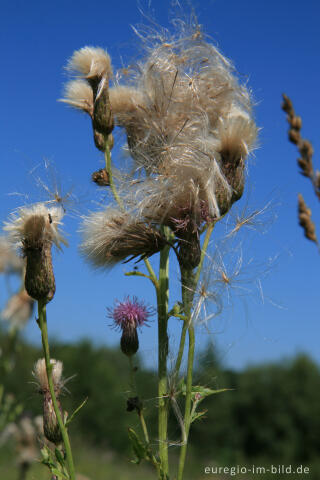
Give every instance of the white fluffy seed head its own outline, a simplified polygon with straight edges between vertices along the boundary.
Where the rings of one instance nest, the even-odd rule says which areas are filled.
[[[12,327],[20,329],[24,327],[26,323],[31,316],[33,308],[34,302],[32,298],[27,294],[26,290],[23,290],[10,297],[4,309],[1,313],[1,317],[5,320],[9,322]]]
[[[6,222],[4,228],[8,233],[8,238],[15,246],[24,248],[28,247],[32,248],[41,246],[47,242],[54,243],[59,249],[62,243],[67,246],[67,242],[59,231],[59,228],[64,212],[62,208],[58,206],[48,206],[43,203],[38,203],[28,207],[20,207],[11,216],[10,221]]]
[[[83,48],[74,52],[68,63],[67,69],[73,72],[78,73],[86,78],[99,77],[106,77],[110,78],[112,75],[112,70],[110,57],[108,53],[101,48],[87,46]]]
[[[23,269],[24,265],[23,259],[19,256],[17,254],[12,247],[12,244],[6,236],[0,236],[0,272],[14,272],[21,273]]]
[[[37,360],[34,366],[33,375],[37,381],[39,385],[41,392],[45,393],[45,392],[49,391],[48,377],[47,376],[45,358]],[[52,366],[52,378],[55,389],[59,391],[63,384],[62,378],[63,364],[62,362],[54,359],[49,359]]]
[[[129,257],[139,257],[144,258],[152,255],[162,249],[164,245],[164,239],[158,230],[131,215],[114,208],[108,208],[107,210],[93,213],[84,218],[82,229],[83,241],[80,247],[81,252],[90,263],[96,267],[111,267],[116,263],[124,260]]]
[[[126,77],[128,86],[118,86],[110,90],[110,104],[117,124],[126,130],[129,150],[139,169],[144,169],[148,175],[158,179],[157,184],[161,190],[164,183],[174,196],[168,195],[166,205],[173,203],[179,198],[186,198],[190,190],[190,184],[194,184],[199,192],[201,200],[208,202],[210,215],[217,218],[228,210],[233,202],[242,195],[244,160],[254,144],[257,130],[252,118],[250,93],[245,86],[240,85],[236,77],[231,63],[212,45],[206,42],[197,27],[190,30],[181,21],[181,29],[173,39],[153,32],[145,60],[130,68]],[[230,147],[234,154],[232,158],[233,163],[224,162],[220,152]],[[156,199],[163,196],[161,191]]]
[[[91,88],[87,82],[83,80],[72,80],[66,84],[64,92],[64,98],[60,99],[60,101],[66,103],[72,107],[79,109],[87,113],[92,117],[93,111],[93,93]]]

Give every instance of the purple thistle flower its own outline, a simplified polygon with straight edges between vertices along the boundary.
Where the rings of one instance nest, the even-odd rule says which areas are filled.
[[[136,329],[137,327],[141,327],[147,322],[149,317],[155,313],[154,309],[145,305],[143,301],[139,301],[137,297],[133,296],[131,301],[129,295],[121,302],[116,300],[114,308],[107,308],[109,318],[114,319],[115,327],[119,327],[122,331],[129,329]]]

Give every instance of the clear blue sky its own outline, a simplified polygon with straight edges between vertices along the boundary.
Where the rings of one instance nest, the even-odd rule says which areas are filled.
[[[302,192],[313,210],[315,223],[320,227],[320,210],[307,180],[300,176],[296,164],[297,153],[287,139],[285,116],[280,109],[281,93],[285,91],[293,99],[296,110],[303,118],[303,133],[314,143],[316,167],[320,165],[319,114],[320,97],[319,36],[320,3],[313,1],[199,0],[194,4],[200,23],[226,56],[232,59],[243,78],[247,78],[256,100],[256,120],[261,129],[259,149],[250,161],[246,195],[243,202],[255,210],[273,199],[274,206],[267,216],[274,219],[267,232],[245,239],[250,243],[244,249],[245,262],[253,257],[259,266],[251,269],[258,279],[271,258],[277,257],[267,277],[262,279],[264,303],[255,295],[233,300],[220,318],[210,324],[210,334],[200,329],[198,335],[199,346],[204,345],[209,338],[218,344],[224,363],[236,368],[268,360],[276,360],[305,350],[320,362],[319,341],[319,256],[314,245],[306,241],[297,223],[296,202],[298,192]],[[115,68],[130,61],[136,53],[137,41],[129,25],[142,21],[135,1],[110,2],[106,1],[58,1],[52,2],[3,0],[1,4],[0,43],[2,65],[0,127],[1,174],[0,179],[0,220],[5,220],[9,212],[26,201],[24,195],[35,201],[43,198],[40,190],[36,189],[31,171],[48,158],[55,164],[62,185],[72,186],[80,199],[78,209],[82,215],[95,208],[95,187],[90,184],[90,173],[103,165],[103,159],[93,144],[89,119],[57,102],[66,78],[63,68],[73,51],[86,45],[100,46],[109,49]],[[69,236],[70,248],[55,256],[57,290],[55,298],[48,308],[50,335],[63,340],[75,340],[87,336],[99,343],[116,344],[120,336],[108,327],[105,307],[112,305],[114,298],[121,298],[126,294],[135,294],[154,304],[153,292],[146,281],[122,276],[129,267],[121,265],[106,274],[93,271],[79,258],[77,250],[79,217],[65,219],[65,230]],[[141,352],[155,363],[156,322],[141,335]],[[170,1],[151,2],[158,24],[168,25]],[[25,333],[30,340],[39,341],[39,330],[32,320]],[[178,322],[171,320],[171,338],[174,344]],[[1,305],[6,301],[6,291],[3,283],[0,295]],[[225,225],[221,225],[215,236],[223,233]],[[16,191],[24,196],[9,194]]]

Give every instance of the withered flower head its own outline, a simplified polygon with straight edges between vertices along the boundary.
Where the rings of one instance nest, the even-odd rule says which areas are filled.
[[[10,297],[4,309],[1,313],[1,317],[5,320],[9,321],[13,328],[23,328],[30,317],[31,317],[33,309],[34,301],[28,294],[25,289]]]
[[[39,391],[43,396],[43,427],[45,436],[49,441],[55,443],[57,446],[62,440],[62,435],[54,409],[52,399],[49,388],[45,359],[41,358],[35,364],[33,374],[39,385]],[[59,396],[64,384],[62,377],[63,363],[51,358],[50,362],[52,366],[52,377],[55,393],[62,418],[63,414],[59,398]]]
[[[58,229],[65,211],[60,207],[49,207],[44,204],[40,203],[29,207],[22,207],[18,209],[16,213],[12,215],[11,221],[6,223],[4,229],[8,231],[10,240],[17,246],[21,247],[23,253],[26,258],[26,264],[25,287],[28,294],[34,299],[48,302],[53,298],[55,291],[55,281],[52,267],[51,250],[53,242],[59,249],[62,243],[67,244],[66,240],[62,236]]]
[[[24,262],[22,258],[18,256],[9,240],[6,236],[0,236],[0,272],[13,273],[21,273],[24,266]]]
[[[110,208],[104,211],[96,212],[84,218],[82,227],[83,241],[80,248],[85,257],[96,267],[109,267],[128,258],[140,257],[145,258],[161,250],[165,246],[165,241],[159,231],[151,226],[137,220],[127,213],[124,213],[119,210]]]

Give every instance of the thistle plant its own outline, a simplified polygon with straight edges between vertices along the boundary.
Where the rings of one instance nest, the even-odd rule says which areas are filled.
[[[194,385],[192,379],[195,349],[195,327],[200,310],[210,296],[218,307],[218,295],[206,292],[201,272],[207,256],[207,250],[214,227],[242,196],[245,182],[245,159],[255,146],[257,128],[253,120],[251,95],[247,88],[238,82],[232,63],[207,41],[198,24],[189,26],[181,21],[172,36],[164,28],[145,36],[139,32],[145,47],[145,56],[127,68],[114,73],[108,53],[100,48],[85,47],[75,52],[68,63],[67,69],[74,77],[66,86],[62,101],[90,115],[95,145],[105,156],[105,168],[92,173],[92,180],[99,186],[110,190],[110,203],[104,210],[92,213],[83,218],[81,253],[94,267],[108,269],[120,262],[144,262],[145,271],[136,268],[125,275],[142,277],[152,282],[157,300],[158,342],[158,448],[153,447],[143,413],[144,409],[142,397],[136,390],[134,379],[136,371],[133,360],[139,346],[137,330],[147,321],[149,311],[138,299],[118,301],[113,310],[109,307],[108,313],[122,332],[120,347],[130,361],[132,397],[128,398],[128,410],[137,412],[142,423],[143,439],[131,428],[129,434],[138,463],[145,458],[154,465],[159,479],[169,480],[168,424],[169,410],[173,409],[181,429],[180,455],[177,470],[172,477],[182,480],[184,471],[191,423],[202,415],[196,410],[202,399],[215,391]],[[176,396],[184,397],[184,410],[183,414],[175,398],[173,402],[168,382],[168,352],[173,350],[168,337],[168,324],[178,318],[181,331],[173,375],[177,384]],[[115,171],[111,156],[114,129],[124,130],[133,166]],[[175,255],[180,269],[181,297],[176,302],[170,297],[169,262],[174,262]],[[187,357],[187,369],[185,379],[180,377],[184,353]],[[159,267],[155,268],[157,260],[148,259],[158,254]],[[224,283],[230,282],[225,275]]]
[[[255,146],[257,130],[252,113],[252,102],[249,90],[239,82],[232,64],[206,38],[198,24],[188,24],[178,21],[173,36],[163,29],[139,35],[144,41],[145,55],[127,68],[114,72],[108,52],[100,48],[87,46],[73,53],[66,67],[72,78],[65,88],[64,102],[88,115],[91,121],[95,146],[104,155],[105,167],[91,172],[92,180],[100,189],[107,189],[110,202],[101,210],[82,217],[80,254],[95,268],[108,269],[122,262],[136,265],[125,274],[150,281],[154,287],[157,309],[153,308],[130,294],[107,308],[107,315],[121,332],[120,347],[128,359],[130,374],[130,395],[127,400],[127,410],[138,414],[142,436],[129,427],[129,436],[135,455],[135,462],[150,461],[159,480],[183,479],[191,424],[204,415],[198,408],[204,398],[219,391],[193,384],[196,326],[201,321],[207,321],[222,311],[220,290],[222,285],[230,287],[241,265],[237,263],[231,274],[226,271],[222,260],[208,269],[208,249],[215,226],[242,196],[245,184],[246,159]],[[11,242],[20,249],[25,260],[24,289],[19,298],[38,302],[38,324],[41,331],[43,358],[36,363],[34,371],[43,399],[44,436],[56,447],[42,449],[43,461],[56,479],[75,480],[75,470],[67,426],[73,416],[68,420],[60,402],[60,394],[64,384],[61,362],[50,357],[47,327],[46,306],[54,297],[56,288],[52,262],[52,248],[67,244],[59,229],[66,209],[49,201],[18,209],[4,226]],[[145,416],[143,393],[138,392],[135,378],[138,373],[135,356],[139,350],[139,332],[156,312],[158,329],[158,411],[157,442],[152,440]],[[118,130],[124,131],[131,163],[115,169],[111,154],[114,144],[113,133]],[[179,441],[172,442],[168,433],[168,420],[171,410],[176,417],[181,434]],[[170,276],[178,264],[181,298],[173,299]],[[177,321],[180,331],[177,352],[169,340],[168,325]],[[174,473],[169,472],[169,445],[179,446],[179,459]],[[233,238],[243,225],[250,225],[256,215],[255,211],[249,219],[242,218],[230,234]],[[174,361],[173,372],[169,372],[169,352]],[[213,304],[214,313],[207,315],[208,303]],[[186,356],[186,373],[182,368]]]

